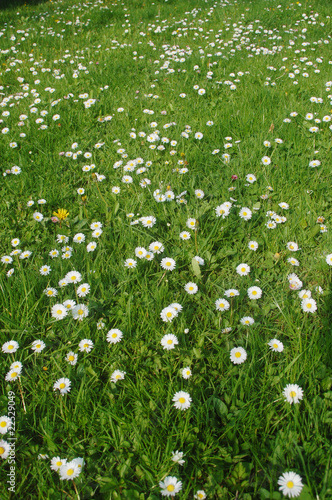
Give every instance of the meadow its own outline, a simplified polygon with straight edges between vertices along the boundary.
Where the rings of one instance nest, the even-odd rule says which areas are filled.
[[[272,499],[327,500],[332,498],[332,244],[330,228],[332,209],[332,50],[330,1],[244,0],[84,0],[12,1],[0,11],[0,140],[1,162],[0,205],[1,378],[0,411],[0,498],[46,500],[155,500],[166,497],[184,499],[263,500]]]

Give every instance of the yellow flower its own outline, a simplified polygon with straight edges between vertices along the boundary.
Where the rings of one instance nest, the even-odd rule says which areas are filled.
[[[53,215],[57,217],[60,221],[63,220],[64,220],[68,217],[69,213],[66,209],[58,209],[58,211],[57,212],[53,212]]]

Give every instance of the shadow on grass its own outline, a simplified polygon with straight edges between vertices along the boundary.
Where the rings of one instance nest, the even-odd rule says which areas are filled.
[[[0,0],[0,11],[3,11],[15,8],[25,6],[23,5],[30,6],[35,6],[46,3],[49,3],[49,0]]]

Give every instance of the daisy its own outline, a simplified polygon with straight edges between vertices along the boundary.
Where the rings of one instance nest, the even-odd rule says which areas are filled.
[[[1,416],[0,419],[0,434],[5,434],[12,426],[12,419],[6,416]]]
[[[300,264],[298,260],[292,257],[290,258],[289,259],[288,257],[287,262],[294,266],[299,266]]]
[[[284,496],[290,497],[294,497],[299,496],[303,487],[302,478],[297,474],[293,472],[285,472],[279,477],[278,481],[279,489]]]
[[[180,391],[176,393],[172,399],[174,403],[174,405],[173,405],[176,409],[185,410],[189,408],[192,400],[188,392]]]
[[[170,350],[175,348],[175,345],[178,345],[178,340],[176,336],[172,334],[166,334],[161,340],[161,344],[165,350]]]
[[[42,266],[39,271],[41,275],[45,276],[46,275],[50,274],[51,270],[51,267],[47,265],[43,266]]]
[[[103,232],[101,229],[97,229],[93,231],[91,235],[94,238],[99,238]]]
[[[54,288],[49,287],[44,290],[44,294],[49,297],[55,297],[58,293],[56,289]]]
[[[140,258],[141,259],[145,257],[147,252],[145,248],[141,247],[137,247],[135,250],[135,253],[136,257]]]
[[[20,240],[17,238],[15,238],[11,240],[11,245],[14,247],[18,246],[20,244]]]
[[[328,254],[330,255],[327,255],[325,261],[326,259],[326,263],[331,266],[332,266],[332,254]]]
[[[227,298],[236,297],[234,296],[239,296],[240,294],[238,290],[234,289],[228,289],[230,290],[226,290],[224,294]]]
[[[4,440],[0,440],[0,457],[3,459],[7,459],[8,456],[11,449],[11,445],[6,441]]]
[[[66,459],[62,459],[58,456],[59,457],[53,457],[51,460],[51,464],[50,466],[51,470],[58,471],[59,471],[61,466],[66,464],[67,462],[67,460]]]
[[[282,352],[284,348],[283,343],[280,341],[276,339],[272,339],[268,344],[271,350],[275,352]]]
[[[54,249],[49,252],[49,256],[52,258],[58,257],[59,255],[59,251],[55,249]]]
[[[62,395],[66,394],[66,393],[70,392],[71,388],[71,381],[67,378],[60,378],[54,383],[53,388],[54,391],[59,390]]]
[[[216,216],[218,217],[222,216],[223,220],[228,214],[229,216],[230,209],[225,203],[220,205],[215,208]]]
[[[179,236],[181,238],[179,239],[185,240],[189,240],[191,238],[191,234],[189,232],[185,231],[184,231],[182,232],[181,232]]]
[[[168,306],[161,311],[160,315],[163,321],[166,322],[171,322],[178,314],[177,310],[173,307],[172,306]]]
[[[198,490],[194,496],[194,499],[203,500],[207,499],[206,498],[206,494],[204,490]]]
[[[37,340],[32,343],[31,348],[34,352],[38,353],[42,351],[46,346],[46,344],[41,340]]]
[[[154,253],[156,253],[158,254],[163,252],[164,251],[164,247],[163,244],[157,241],[153,242],[149,245],[149,250]]]
[[[72,313],[73,319],[81,321],[86,317],[88,316],[89,311],[87,306],[83,304],[78,304],[72,309]]]
[[[177,480],[177,478],[172,476],[167,476],[164,480],[159,482],[159,487],[161,488],[161,492],[162,496],[175,496],[182,488],[182,482]]]
[[[247,291],[248,295],[250,299],[255,300],[259,299],[262,295],[262,291],[261,288],[257,287],[253,286],[255,287],[250,287]]]
[[[78,297],[84,297],[89,294],[90,290],[90,285],[87,283],[82,283],[77,289],[77,293]]]
[[[67,311],[66,307],[61,304],[56,304],[52,307],[51,312],[52,317],[56,319],[56,320],[60,320],[67,316]]]
[[[137,263],[138,262],[133,259],[126,259],[125,263],[124,264],[125,267],[130,268],[135,268],[137,264]]]
[[[64,307],[68,310],[72,310],[73,308],[76,304],[77,303],[73,300],[66,300],[63,304]]]
[[[174,452],[172,452],[172,455],[171,460],[176,463],[180,465],[183,465],[185,463],[185,459],[184,461],[183,458],[184,453],[177,450]]]
[[[81,469],[78,465],[78,464],[72,461],[70,462],[65,463],[60,467],[59,471],[60,479],[63,480],[72,480],[77,477],[78,477],[81,471]]]
[[[19,375],[22,371],[23,366],[21,362],[19,361],[14,361],[10,366],[10,371],[15,371],[19,373]]]
[[[43,219],[44,218],[42,214],[38,212],[35,212],[33,215],[33,217],[36,221],[41,222]]]
[[[248,248],[254,251],[256,251],[258,247],[258,243],[255,241],[250,241],[248,244]]]
[[[6,375],[5,380],[9,382],[16,380],[20,375],[20,371],[10,370]]]
[[[115,370],[111,375],[111,381],[115,383],[120,380],[123,380],[125,376],[126,372],[123,372],[119,370]]]
[[[311,291],[309,290],[303,290],[298,293],[299,298],[302,299],[302,300],[311,298]]]
[[[71,351],[66,355],[65,359],[67,362],[73,366],[76,365],[78,357],[78,355]]]
[[[248,174],[246,177],[247,182],[249,182],[251,184],[255,182],[257,180],[254,174]]]
[[[114,344],[120,342],[123,337],[123,333],[118,329],[111,329],[108,333],[106,339],[108,342]]]
[[[297,243],[293,242],[288,242],[287,245],[288,250],[293,251],[297,251],[299,249]]]
[[[311,298],[306,298],[302,300],[301,305],[303,311],[313,313],[317,310],[317,305],[315,300]]]
[[[80,352],[84,352],[89,353],[92,349],[94,345],[92,341],[89,339],[84,339],[80,341],[79,346],[79,350]]]
[[[19,347],[19,345],[16,341],[12,340],[8,342],[7,342],[2,345],[2,352],[7,353],[15,353]]]
[[[264,165],[269,165],[271,163],[271,159],[267,156],[264,156],[261,160]],[[269,145],[268,148],[270,145],[269,143]]]
[[[202,190],[198,189],[196,189],[195,192],[195,194],[198,199],[202,199],[204,196],[204,192]]]
[[[160,264],[163,269],[172,271],[173,270],[175,269],[176,265],[176,263],[174,259],[165,257],[167,258],[165,258],[162,259]]]
[[[143,217],[140,219],[143,226],[146,227],[153,227],[156,222],[156,218],[152,216],[146,216],[148,217]]]
[[[225,299],[220,298],[215,301],[216,310],[221,311],[225,311],[229,309],[230,305],[230,303]]]
[[[236,271],[239,275],[244,276],[248,275],[250,272],[250,266],[244,263],[242,263],[236,267]]]
[[[181,370],[181,374],[184,379],[189,379],[192,375],[192,373],[189,367],[186,367]]]
[[[77,233],[73,238],[73,242],[81,244],[82,243],[85,241],[85,235],[82,233]]]
[[[65,279],[67,282],[68,283],[73,283],[75,284],[81,281],[82,280],[82,276],[79,272],[75,271],[70,271],[65,275]]]
[[[303,399],[303,392],[302,388],[295,384],[288,384],[284,389],[283,394],[285,397],[285,401],[288,401],[290,404],[295,403],[293,404],[299,403],[299,401]]]
[[[91,252],[95,250],[97,246],[97,243],[95,242],[91,242],[87,245],[86,249],[87,247],[87,252]]]
[[[188,282],[184,287],[185,291],[189,294],[196,294],[198,290],[198,286],[194,283],[192,282]]]
[[[197,220],[193,218],[189,218],[186,223],[186,226],[190,229],[194,229],[197,227],[197,223],[198,221]]]
[[[9,264],[13,262],[13,260],[11,256],[8,256],[6,255],[1,258],[1,262],[5,264]]]
[[[237,348],[233,348],[230,352],[230,357],[231,361],[235,364],[242,364],[247,358],[247,354],[245,350],[241,347],[235,347]]]

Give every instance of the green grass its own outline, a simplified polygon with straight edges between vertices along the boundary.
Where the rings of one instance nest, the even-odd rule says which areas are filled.
[[[11,239],[20,238],[19,249],[33,252],[25,261],[14,255],[12,264],[2,264],[0,276],[1,303],[0,320],[1,345],[15,339],[20,345],[15,355],[1,352],[0,416],[8,415],[8,393],[16,392],[15,493],[8,491],[9,460],[0,460],[0,499],[123,499],[156,500],[162,497],[158,482],[171,475],[183,482],[177,499],[192,499],[198,490],[204,490],[208,499],[282,500],[277,479],[288,470],[300,475],[304,485],[299,500],[328,500],[332,497],[331,440],[332,409],[331,270],[325,260],[332,250],[329,222],[332,214],[331,177],[331,122],[321,120],[331,114],[331,29],[330,9],[327,1],[297,2],[258,0],[254,2],[170,1],[63,2],[13,2],[1,12],[0,81],[3,102],[0,131],[8,126],[10,132],[0,134],[1,172],[19,165],[21,173],[1,176],[1,257],[12,253]],[[73,481],[62,481],[49,463],[55,456],[68,459],[84,457],[83,472]],[[89,315],[81,322],[69,316],[57,322],[50,313],[53,305],[69,299],[88,305]],[[290,291],[287,276],[295,271],[318,305],[315,314],[303,312],[297,291]],[[151,261],[138,260],[135,269],[124,268],[125,259],[135,258],[135,247],[147,247],[155,240],[163,243],[165,250]],[[77,298],[77,284],[62,288],[57,284],[71,269],[81,273],[91,292],[84,298]],[[177,141],[176,147],[166,143],[164,151],[149,149],[150,122],[157,122],[158,136]],[[214,302],[232,287],[240,291],[227,312],[217,312]],[[284,400],[283,391],[287,384],[298,384],[303,390],[303,400],[293,405]],[[156,202],[152,194],[159,188],[163,194],[168,187],[188,203]],[[175,409],[171,398],[180,390],[190,393],[192,404],[185,412]],[[175,301],[184,307],[171,324],[161,321],[161,310]],[[142,175],[122,170],[127,161],[137,158],[152,163]],[[71,258],[62,260],[57,234],[66,235],[73,250]],[[242,346],[248,354],[245,363],[236,366],[230,362],[230,350]],[[156,217],[155,226],[131,225],[127,214]],[[63,397],[52,387],[61,376],[71,379],[71,391]],[[8,383],[5,378],[14,360],[24,364],[20,378]],[[266,228],[269,209],[288,219],[273,230]],[[179,343],[173,350],[165,351],[159,341],[169,332],[177,336]],[[233,205],[227,218],[217,218],[214,208],[231,199]],[[113,345],[106,341],[107,332],[114,327],[124,332],[122,341]],[[175,271],[165,272],[159,264],[164,256],[176,260]],[[258,285],[264,292],[260,300],[249,300],[247,288]],[[50,218],[60,207],[70,212],[61,225]],[[90,224],[98,220],[103,224],[102,236],[94,241]],[[95,346],[90,353],[78,352],[81,339],[91,339]],[[272,352],[267,343],[275,337],[284,344],[283,352]],[[81,167],[92,164],[106,179],[101,182]],[[43,339],[47,347],[38,355],[31,350],[32,341]],[[252,268],[249,276],[239,276],[235,268],[245,262]],[[170,459],[176,449],[185,453],[183,467]],[[184,285],[193,280],[199,287],[196,295],[186,294]],[[118,369],[127,372],[123,381],[111,382],[111,373]],[[78,363],[72,366],[64,359],[70,350],[78,354]],[[248,222],[239,217],[241,206],[253,210]],[[190,217],[200,221],[196,233],[185,225]],[[57,289],[58,295],[51,299],[43,293],[48,286]],[[328,232],[321,232],[316,218],[324,216]],[[76,233],[84,233],[86,241],[80,245],[72,241]],[[97,100],[86,110],[80,95]],[[247,315],[256,321],[248,328],[239,321]],[[293,253],[286,249],[290,241],[297,242],[300,250]],[[191,235],[190,241],[182,241],[178,235],[187,228]],[[189,365],[193,376],[183,380],[181,370]],[[45,277],[38,270],[47,263],[53,270]],[[206,260],[203,267],[192,263],[196,254]],[[88,254],[86,244],[97,241],[97,250]],[[251,239],[260,245],[255,253],[247,247]],[[301,264],[294,268],[286,259],[295,256]],[[76,161],[63,153],[81,150]],[[188,124],[193,130],[188,139],[181,136]],[[56,247],[61,255],[53,260],[48,253]],[[133,183],[124,185],[122,175],[132,175]],[[33,212],[43,213],[43,222],[34,221]],[[246,175],[255,174],[257,181],[248,185]],[[195,189],[203,189],[205,197],[197,200]],[[144,177],[152,182],[144,189],[139,184]],[[315,169],[308,166],[315,158],[322,163]],[[264,165],[260,159],[269,155],[272,164]],[[161,68],[167,60],[174,73]],[[193,85],[207,90],[201,97]],[[308,112],[322,122],[305,119]],[[203,140],[194,139],[195,132],[203,132]],[[323,98],[323,103],[310,102],[311,97]],[[185,166],[189,169],[184,175],[175,170]],[[289,210],[279,208],[281,201],[289,204]],[[112,192],[113,186],[121,187],[119,195]],[[114,163],[122,159],[122,166],[114,169]],[[319,133],[308,131],[317,124]],[[116,151],[123,148],[128,159]],[[229,163],[221,156],[230,153]],[[133,128],[138,137],[129,138]],[[96,328],[101,319],[105,328]]]

